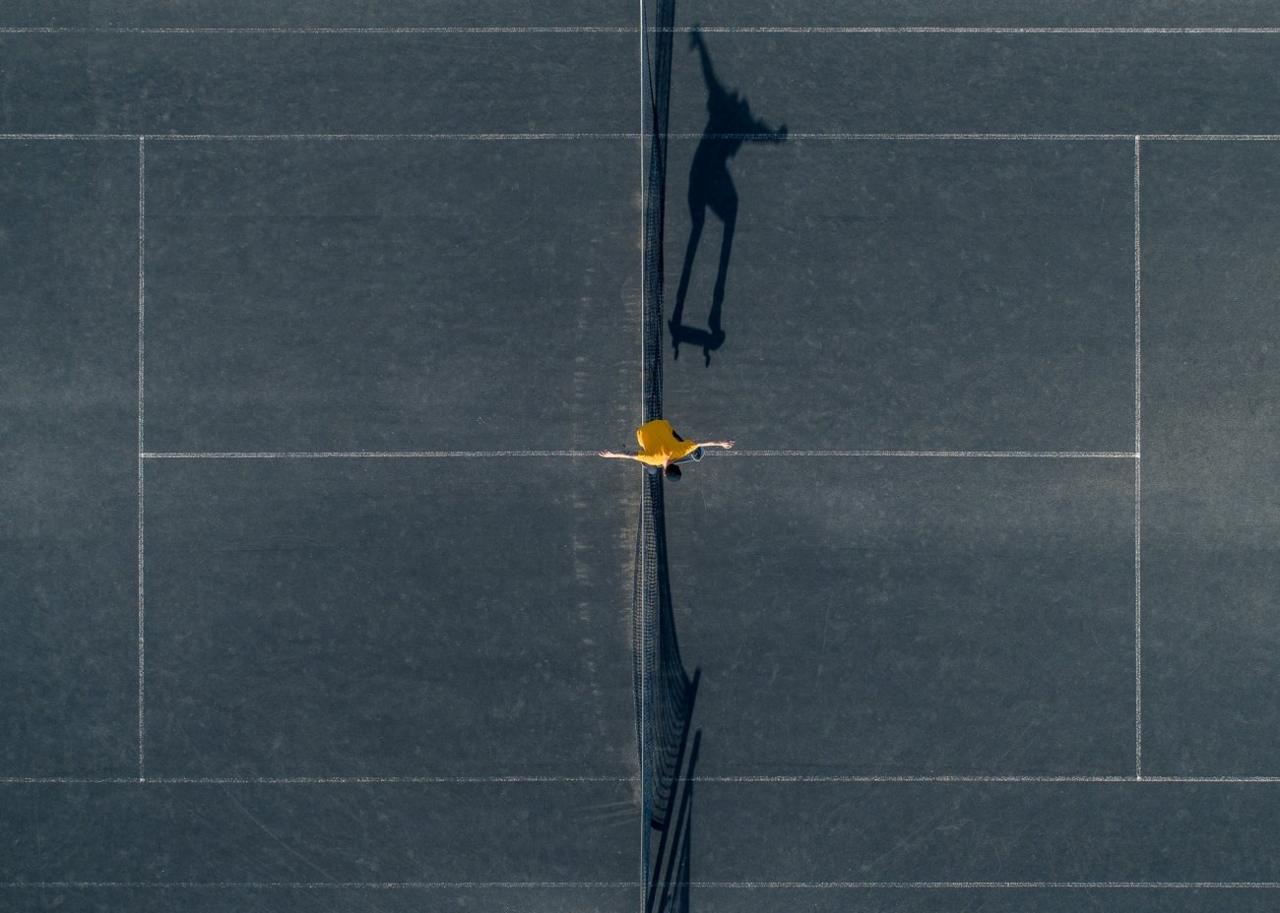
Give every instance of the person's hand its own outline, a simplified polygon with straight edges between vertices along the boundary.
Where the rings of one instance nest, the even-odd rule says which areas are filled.
[[[611,452],[606,450],[602,450],[597,452],[598,457],[606,458],[610,458],[615,455]]]
[[[731,440],[724,442],[724,449],[733,449],[735,442]]]

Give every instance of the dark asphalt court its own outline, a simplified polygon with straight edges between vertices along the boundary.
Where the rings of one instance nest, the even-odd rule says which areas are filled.
[[[664,240],[644,242],[648,116],[638,4],[611,2],[19,2],[0,8],[0,911],[764,911],[1253,913],[1280,904],[1280,406],[1280,328],[1280,11],[1270,2],[936,2],[676,0],[671,56]],[[647,898],[633,619],[640,469],[590,454],[631,447],[642,416],[644,278],[662,252],[664,413],[687,438],[736,438],[664,491],[669,580],[683,663],[699,673],[675,836],[649,833],[651,861],[676,884]]]

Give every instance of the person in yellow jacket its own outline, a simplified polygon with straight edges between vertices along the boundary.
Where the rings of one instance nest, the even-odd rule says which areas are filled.
[[[603,450],[598,453],[600,457],[612,459],[630,459],[642,462],[650,473],[664,472],[666,478],[673,481],[681,478],[680,462],[701,460],[704,448],[715,448],[732,449],[734,441],[690,442],[682,438],[666,419],[658,419],[646,423],[637,430],[636,435],[640,450],[638,454],[618,453]]]

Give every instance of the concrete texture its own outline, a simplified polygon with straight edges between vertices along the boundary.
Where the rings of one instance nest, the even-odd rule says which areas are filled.
[[[631,622],[639,468],[590,459],[591,450],[629,448],[641,411],[643,113],[638,8],[608,4],[9,4],[0,16],[0,910],[644,910]],[[688,438],[737,438],[738,453],[710,455],[664,493],[668,582],[685,665],[700,672],[692,742],[673,817],[673,890],[652,906],[678,910],[1253,911],[1274,907],[1277,789],[1274,387],[1278,148],[1274,142],[1141,140],[1142,437],[1135,461],[1135,134],[1275,133],[1280,34],[1004,34],[751,31],[759,26],[1280,26],[1267,4],[1087,3],[1051,10],[1010,2],[805,5],[711,0],[677,8],[677,27],[699,24],[720,100],[708,139],[708,82],[688,31],[673,35],[663,290],[672,317],[695,206],[708,208],[676,335],[664,337],[665,413]],[[1036,451],[1032,456],[798,456],[797,451]],[[1135,546],[1141,533],[1142,725],[1139,743]],[[145,429],[139,419],[139,279],[145,275]],[[146,236],[139,261],[139,135],[145,140]],[[1073,134],[1054,138],[964,139],[947,133]],[[719,275],[727,212],[736,232]]]

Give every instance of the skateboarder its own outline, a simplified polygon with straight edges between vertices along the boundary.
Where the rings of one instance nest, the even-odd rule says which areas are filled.
[[[715,448],[732,449],[734,441],[717,441],[697,443],[684,440],[666,419],[658,419],[646,423],[637,430],[636,435],[640,450],[638,454],[618,453],[603,450],[598,453],[600,457],[614,459],[633,459],[646,465],[646,470],[652,474],[664,472],[666,478],[673,481],[678,480],[682,473],[677,463],[689,461],[700,461],[703,455],[703,448]]]

